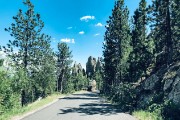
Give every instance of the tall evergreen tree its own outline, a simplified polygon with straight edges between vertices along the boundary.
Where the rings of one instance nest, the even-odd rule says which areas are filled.
[[[58,48],[57,59],[58,57],[57,64],[57,73],[58,77],[57,84],[58,82],[57,88],[58,86],[57,90],[61,92],[63,92],[63,82],[66,80],[68,80],[70,73],[71,66],[72,62],[71,58],[72,58],[71,52],[67,44],[65,43],[60,43],[58,44]]]
[[[40,38],[39,39],[40,42],[38,44],[39,47],[37,47],[33,48],[35,52],[34,57],[34,67],[32,68],[31,69],[33,73],[33,77],[32,75],[31,78],[34,82],[35,83],[33,88],[35,88],[35,94],[36,97],[41,96],[45,97],[48,94],[52,93],[55,89],[55,82],[56,78],[55,67],[56,66],[55,63],[56,63],[55,59],[55,55],[51,48],[50,47],[51,37],[47,36],[49,35],[42,34]]]
[[[5,51],[13,61],[14,65],[14,67],[18,68],[16,72],[23,70],[25,74],[24,81],[25,85],[21,86],[21,89],[24,89],[28,101],[26,102],[31,102],[38,98],[38,97],[46,94],[46,91],[48,91],[53,88],[48,88],[48,85],[52,79],[46,79],[49,78],[53,78],[55,74],[51,74],[46,78],[44,78],[44,72],[51,69],[47,67],[50,65],[52,69],[52,73],[54,64],[52,58],[53,58],[52,54],[52,50],[50,48],[50,37],[47,35],[41,33],[42,28],[44,27],[44,23],[43,22],[40,18],[40,14],[36,14],[34,11],[34,6],[31,2],[30,0],[26,0],[22,3],[27,7],[27,11],[25,13],[20,9],[17,15],[12,18],[16,21],[13,24],[12,22],[11,27],[4,29],[10,33],[10,35],[15,39],[13,40],[9,40],[9,42],[6,47],[4,47]],[[52,86],[53,83],[52,81],[51,84],[49,86]]]
[[[151,17],[153,22],[152,23],[153,28],[152,28],[154,32],[153,34],[155,42],[155,47],[156,65],[156,70],[163,65],[169,66],[173,61],[173,56],[174,52],[173,48],[173,44],[175,44],[173,40],[172,22],[171,18],[172,8],[171,9],[172,0],[155,0],[152,5],[151,7],[152,13]]]
[[[115,4],[114,8],[112,12],[112,16],[109,17],[109,21],[107,21],[108,26],[106,27],[107,29],[105,33],[105,37],[104,40],[105,40],[103,56],[104,54],[104,62],[105,84],[104,82],[105,86],[103,87],[107,88],[107,91],[111,91],[109,89],[114,85],[116,86],[121,82],[125,81],[125,77],[126,71],[128,67],[127,61],[129,54],[131,48],[130,47],[129,43],[131,38],[130,35],[130,30],[128,22],[128,18],[129,12],[127,8],[127,7],[124,6],[124,0],[118,0]]]
[[[146,30],[147,20],[146,2],[145,0],[141,0],[139,6],[138,10],[137,8],[136,10],[133,17],[133,22],[132,39],[131,44],[133,48],[132,52],[130,54],[129,58],[130,62],[129,73],[130,74],[129,76],[132,82],[133,81],[137,81],[140,77],[145,76],[143,77],[147,76],[147,69],[149,66],[152,60],[151,61],[152,57],[150,56],[152,56],[149,49],[150,49],[150,45],[148,42]]]
[[[44,25],[44,24],[40,18],[40,14],[35,14],[34,9],[34,5],[29,1],[31,0],[27,0],[23,2],[26,7],[27,7],[27,11],[25,13],[20,9],[17,15],[12,18],[15,20],[15,23],[13,23],[12,22],[11,27],[4,29],[9,32],[12,37],[14,37],[14,40],[9,40],[9,44],[7,44],[9,49],[6,49],[6,51],[11,52],[10,55],[13,60],[16,64],[18,66],[24,67],[24,69],[28,69],[27,68],[31,63],[32,65],[31,56],[33,52],[33,51],[32,47],[37,46],[38,42],[39,42],[37,38],[38,38],[42,29]],[[14,52],[13,51],[14,48],[18,49],[18,53]],[[22,61],[22,63],[19,62]]]

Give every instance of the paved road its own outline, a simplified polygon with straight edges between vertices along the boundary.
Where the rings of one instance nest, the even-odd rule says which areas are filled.
[[[74,94],[59,100],[53,104],[33,114],[22,119],[23,120],[138,120],[128,114],[122,113],[112,105],[108,103],[105,103],[104,100],[103,100],[96,95],[98,94],[87,92],[83,92],[85,93],[78,94]]]

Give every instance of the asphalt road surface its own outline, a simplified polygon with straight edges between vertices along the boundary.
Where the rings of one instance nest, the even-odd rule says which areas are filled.
[[[20,120],[137,120],[137,119],[128,114],[123,113],[118,109],[114,106],[109,103],[106,103],[101,97],[100,99],[96,93],[87,92],[83,92],[85,93],[75,94],[71,95],[67,97],[59,99],[58,101],[51,105],[41,110],[36,112],[33,114],[26,117]]]

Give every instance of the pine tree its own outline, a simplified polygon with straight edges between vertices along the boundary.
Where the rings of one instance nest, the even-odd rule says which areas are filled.
[[[57,59],[58,57],[57,64],[58,64],[57,67],[58,83],[57,87],[58,86],[57,90],[61,92],[63,92],[63,83],[64,81],[69,79],[70,77],[70,71],[72,62],[71,58],[72,58],[71,52],[69,48],[66,43],[60,43],[58,44],[58,48]]]
[[[12,22],[11,27],[4,29],[9,32],[12,37],[14,37],[14,40],[9,40],[9,44],[7,44],[8,48],[9,49],[6,49],[7,52],[11,52],[10,55],[13,60],[16,64],[17,66],[24,67],[25,70],[27,70],[27,68],[31,63],[32,65],[31,57],[33,50],[32,52],[32,47],[37,46],[38,41],[37,37],[38,38],[42,29],[44,25],[44,24],[40,18],[40,14],[35,14],[34,9],[34,5],[29,1],[31,0],[25,0],[27,1],[23,2],[26,7],[27,7],[27,11],[25,13],[20,9],[17,15],[12,18],[15,20],[15,23],[13,23]],[[13,52],[13,49],[16,49],[14,48],[18,49],[18,53]],[[22,63],[19,62],[22,61]]]
[[[41,33],[42,28],[44,27],[44,23],[43,22],[40,18],[40,14],[36,14],[34,11],[34,6],[31,2],[30,0],[26,0],[22,3],[27,7],[27,11],[25,13],[20,9],[17,15],[12,18],[16,21],[13,24],[12,22],[11,27],[4,29],[10,33],[10,35],[15,39],[13,40],[9,40],[9,42],[6,47],[4,47],[5,51],[13,61],[14,67],[17,68],[16,72],[23,70],[25,74],[24,76],[20,76],[24,78],[20,83],[26,83],[21,86],[21,89],[25,90],[26,94],[25,92],[28,101],[26,102],[32,102],[38,98],[39,96],[43,96],[45,95],[47,91],[52,90],[54,88],[49,88],[50,85],[52,87],[54,83],[49,84],[51,80],[53,81],[54,75],[56,74],[50,74],[52,73],[54,68],[53,69],[54,65],[52,58],[52,51],[50,48],[50,37],[47,35]],[[45,78],[44,72],[51,69],[52,71],[49,75]],[[46,78],[50,78],[52,79],[48,79]],[[52,66],[49,68],[47,67]],[[49,59],[49,64],[48,62]]]
[[[159,68],[164,65],[169,66],[173,61],[173,56],[174,52],[173,47],[174,42],[173,40],[173,36],[171,15],[171,6],[172,0],[154,0],[152,6],[151,5],[152,16],[151,14],[152,22],[152,29],[154,32],[153,34],[155,42],[155,49],[156,63],[156,67],[155,71]]]
[[[107,29],[105,33],[105,37],[104,40],[105,40],[103,56],[104,54],[104,63],[105,83],[104,81],[105,86],[104,87],[108,90],[106,91],[110,91],[111,87],[113,87],[113,85],[118,86],[119,82],[127,81],[125,80],[125,76],[128,66],[127,61],[129,54],[131,48],[130,47],[129,43],[131,38],[130,37],[130,30],[128,22],[128,18],[129,12],[127,8],[127,7],[124,6],[124,0],[118,0],[115,4],[114,8],[112,12],[112,16],[111,16],[109,21],[107,21],[108,26],[106,27]]]
[[[129,60],[130,63],[129,72],[130,75],[129,76],[131,80],[130,81],[134,82],[138,80],[140,79],[138,78],[146,77],[147,75],[147,69],[149,66],[152,60],[152,53],[149,51],[150,47],[148,42],[146,30],[147,20],[146,3],[146,1],[145,0],[141,0],[139,6],[138,10],[137,8],[136,10],[133,17],[133,22],[132,39],[131,44],[133,48],[132,52],[130,53]]]
[[[47,36],[49,35],[42,34],[40,38],[39,39],[40,42],[38,44],[39,47],[36,48],[35,46],[34,51],[35,51],[34,58],[34,67],[32,68],[31,69],[33,73],[34,76],[31,77],[35,84],[34,85],[36,97],[41,96],[45,97],[48,94],[52,93],[55,89],[55,82],[56,78],[55,67],[55,55],[53,51],[50,47],[51,37]]]

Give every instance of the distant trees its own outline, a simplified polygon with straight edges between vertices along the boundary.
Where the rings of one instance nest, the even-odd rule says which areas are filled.
[[[63,84],[64,80],[67,80],[70,74],[70,67],[72,63],[72,55],[70,50],[66,43],[59,43],[58,45],[57,62],[57,69],[58,81],[57,90],[61,92],[63,92]]]

